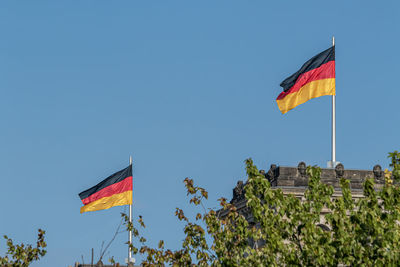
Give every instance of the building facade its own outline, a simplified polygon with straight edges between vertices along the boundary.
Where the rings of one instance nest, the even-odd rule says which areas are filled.
[[[343,164],[339,164],[334,168],[321,168],[321,181],[326,184],[333,186],[334,190],[333,197],[341,196],[340,179],[343,178],[350,180],[350,187],[353,198],[359,198],[363,197],[363,183],[368,178],[374,178],[376,190],[377,189],[381,188],[385,182],[384,173],[380,165],[375,165],[372,170],[363,170],[345,169]],[[300,162],[297,167],[277,166],[276,164],[272,164],[267,172],[260,170],[260,172],[270,183],[272,188],[281,189],[284,195],[292,194],[301,200],[308,185],[308,177],[306,171],[307,167],[305,162]],[[233,196],[230,203],[235,205],[240,213],[244,214],[247,219],[251,220],[251,214],[246,205],[245,192],[244,187],[247,182],[238,181],[236,186],[233,190]],[[227,211],[221,211],[223,217]]]

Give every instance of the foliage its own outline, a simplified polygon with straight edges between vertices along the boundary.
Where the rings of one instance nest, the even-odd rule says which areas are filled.
[[[7,241],[8,249],[6,253],[6,256],[2,257],[0,255],[0,266],[5,267],[25,267],[34,261],[38,260],[45,255],[47,251],[45,249],[47,245],[44,239],[45,231],[38,229],[38,237],[35,249],[30,245],[24,245],[23,243],[19,244],[14,244],[12,240],[5,235],[4,237]]]
[[[247,201],[247,208],[252,216],[248,220],[231,204],[223,198],[219,200],[221,207],[220,212],[210,209],[198,213],[193,220],[188,219],[182,210],[177,208],[175,214],[179,220],[185,222],[184,232],[185,237],[179,250],[166,249],[162,240],[156,248],[147,247],[145,238],[139,235],[139,231],[130,224],[127,216],[123,214],[127,228],[132,230],[140,246],[130,245],[134,253],[144,254],[143,266],[262,266],[307,265],[315,266],[362,265],[371,266],[396,265],[400,260],[400,188],[391,179],[399,177],[397,173],[400,169],[400,152],[389,153],[392,171],[385,171],[385,185],[380,190],[376,189],[372,177],[364,182],[364,197],[359,199],[353,198],[348,180],[342,178],[340,181],[342,196],[334,196],[334,189],[320,181],[321,169],[308,166],[309,185],[302,200],[290,195],[284,195],[281,189],[272,188],[267,180],[259,172],[251,159],[245,161],[248,180],[245,186],[245,194]],[[196,206],[202,205],[202,201],[208,198],[208,194],[203,188],[195,186],[192,180],[187,177],[184,181],[191,203]],[[141,216],[139,222],[141,226],[145,227]],[[222,210],[226,211],[226,216],[221,216]]]
[[[388,158],[392,159],[391,160],[391,162],[389,166],[393,168],[393,169],[392,173],[395,180],[398,181],[400,180],[400,152],[396,151],[389,153]]]

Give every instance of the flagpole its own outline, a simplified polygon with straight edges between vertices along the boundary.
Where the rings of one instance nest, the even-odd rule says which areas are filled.
[[[132,258],[132,253],[131,246],[129,246],[128,249],[128,265],[131,262]],[[129,207],[129,221],[132,225],[132,204],[130,204]],[[129,233],[129,244],[132,244],[132,230],[130,230]],[[129,157],[129,163],[131,167],[132,165],[132,156]],[[133,182],[133,177],[132,179],[132,184]],[[132,198],[132,202],[133,204],[133,200]],[[133,198],[133,193],[132,195]],[[133,192],[133,190],[131,191]]]
[[[331,161],[332,159],[332,168],[335,168],[336,166],[336,85],[335,87],[335,95],[332,95],[332,156]],[[335,44],[335,39],[333,35],[332,40],[332,45],[334,48]]]

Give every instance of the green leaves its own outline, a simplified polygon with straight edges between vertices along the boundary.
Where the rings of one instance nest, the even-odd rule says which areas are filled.
[[[400,179],[400,152],[396,151],[389,153],[388,158],[390,158],[391,162],[389,165],[389,166],[393,168],[392,173],[393,176],[396,181],[399,181]]]
[[[301,199],[270,186],[269,182],[258,170],[250,158],[245,161],[248,178],[244,188],[247,206],[239,209],[223,198],[219,199],[220,210],[205,209],[202,202],[209,197],[206,190],[195,185],[192,179],[186,178],[184,182],[189,198],[189,202],[198,208],[202,208],[193,219],[186,217],[183,210],[176,208],[175,214],[179,220],[185,223],[184,232],[185,236],[180,249],[173,251],[165,248],[164,242],[160,241],[157,248],[151,248],[145,245],[146,240],[139,235],[139,231],[126,221],[127,228],[132,228],[138,239],[143,243],[139,249],[130,244],[134,252],[145,254],[144,266],[278,266],[301,265],[313,266],[364,265],[368,266],[397,265],[400,260],[400,187],[391,180],[400,178],[400,153],[396,151],[390,154],[392,171],[385,171],[386,184],[378,191],[372,178],[364,181],[363,198],[352,196],[349,179],[340,179],[341,195],[334,194],[334,187],[321,183],[321,169],[315,166],[307,168],[308,186]],[[145,226],[140,216],[141,226]]]
[[[48,252],[44,249],[48,246],[44,240],[45,231],[41,229],[38,229],[38,237],[36,247],[34,247],[31,245],[26,245],[22,243],[19,245],[15,245],[12,240],[5,235],[4,237],[7,241],[7,245],[8,249],[5,257],[0,257],[0,266],[5,267],[12,267],[16,266],[25,267],[30,265],[33,261],[37,261]]]

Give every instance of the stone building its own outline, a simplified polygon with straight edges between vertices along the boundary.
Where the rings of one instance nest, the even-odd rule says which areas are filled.
[[[334,190],[333,197],[341,195],[340,183],[339,182],[341,177],[349,180],[351,191],[353,198],[359,198],[363,197],[363,183],[366,178],[374,178],[375,180],[377,190],[383,186],[385,181],[384,174],[380,165],[375,165],[372,170],[362,170],[344,169],[343,164],[339,164],[334,168],[321,168],[321,180],[322,182],[333,186]],[[262,169],[260,171],[271,184],[272,188],[280,188],[285,195],[292,194],[301,199],[303,196],[308,184],[308,178],[306,172],[306,163],[300,162],[297,167],[278,166],[273,163],[267,173]],[[238,181],[236,186],[233,190],[233,197],[230,203],[235,205],[241,213],[251,220],[251,214],[246,206],[244,187],[246,183],[242,181]],[[225,215],[226,211],[222,211],[221,216]]]
[[[138,265],[134,265],[133,263],[126,265],[111,265],[103,264],[102,261],[100,261],[95,264],[81,264],[78,262],[75,263],[74,267],[113,267],[117,266],[122,267],[139,267]],[[73,266],[68,266],[71,267]]]

